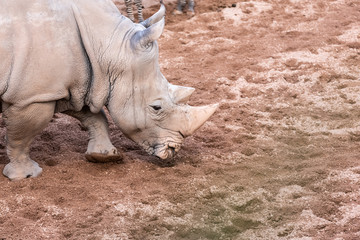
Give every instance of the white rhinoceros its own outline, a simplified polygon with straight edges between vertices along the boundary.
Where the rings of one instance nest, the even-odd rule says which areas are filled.
[[[194,89],[169,84],[160,71],[158,61],[158,46],[156,41],[163,32],[165,9],[163,4],[158,12],[140,24],[136,24],[122,15],[110,0],[0,0],[0,90],[2,115],[7,128],[7,153],[10,161],[3,170],[3,174],[13,180],[39,176],[42,171],[38,164],[29,157],[29,148],[34,137],[44,129],[56,112],[61,112],[79,119],[89,130],[90,139],[86,154],[87,158],[94,161],[122,157],[110,141],[107,120],[102,109],[106,107],[115,123],[125,135],[140,145],[150,154],[165,159],[173,156],[179,149],[185,137],[190,135],[206,121],[216,111],[217,105],[194,107],[185,105]]]

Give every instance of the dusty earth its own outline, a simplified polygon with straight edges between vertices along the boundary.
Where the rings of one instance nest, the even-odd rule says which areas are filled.
[[[88,135],[77,121],[59,114],[33,143],[31,156],[43,167],[42,177],[13,182],[4,177],[0,177],[0,239],[221,239],[360,239],[360,18],[360,2],[356,0],[277,0],[252,1],[220,0],[196,0],[196,17],[170,15],[176,4],[172,1],[165,1],[167,9],[166,28],[160,40],[160,61],[162,72],[171,83],[197,88],[191,99],[192,106],[220,102],[220,109],[194,136],[187,138],[181,151],[172,161],[165,161],[149,156],[110,123],[113,144],[125,154],[124,162],[100,164],[87,162],[84,156]],[[2,169],[7,162],[4,137],[5,132],[2,128],[0,147],[0,164]],[[146,18],[159,9],[157,1],[144,1]],[[117,3],[124,14],[123,4]]]

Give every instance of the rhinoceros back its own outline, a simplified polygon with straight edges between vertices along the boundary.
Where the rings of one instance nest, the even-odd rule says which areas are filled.
[[[85,82],[89,77],[88,64],[75,19],[71,10],[73,1],[63,0],[39,0],[35,1],[17,0],[0,0],[0,82],[0,92],[1,100],[12,104],[25,105],[33,102],[56,101],[61,99],[72,101],[71,105],[81,109],[87,86]]]

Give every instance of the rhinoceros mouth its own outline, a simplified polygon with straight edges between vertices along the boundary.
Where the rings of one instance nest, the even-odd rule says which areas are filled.
[[[168,159],[174,157],[175,153],[175,150],[176,149],[168,147],[170,148],[166,148],[158,149],[160,148],[155,148],[155,151],[153,155],[154,155],[162,159]]]
[[[174,142],[170,142],[166,145],[159,145],[155,146],[154,150],[155,150],[153,155],[154,155],[162,159],[166,159],[171,158],[175,156],[175,153],[179,151],[182,145]]]
[[[169,142],[165,144],[159,144],[152,146],[145,144],[144,148],[148,154],[156,156],[162,159],[168,159],[174,157],[177,151],[178,152],[180,150],[181,146],[181,144],[174,142]]]

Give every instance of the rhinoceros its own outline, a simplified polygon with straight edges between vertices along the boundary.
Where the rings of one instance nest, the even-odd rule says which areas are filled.
[[[121,158],[122,154],[114,147],[109,138],[108,122],[103,109],[107,109],[111,117],[123,134],[138,144],[148,153],[163,159],[171,158],[180,148],[185,138],[193,133],[217,110],[217,104],[194,107],[186,104],[195,88],[171,85],[160,71],[158,60],[158,47],[157,40],[162,34],[165,23],[165,8],[162,2],[159,10],[149,18],[139,24],[134,23],[129,19],[121,14],[111,0],[39,0],[35,1],[17,0],[0,0],[0,91],[2,116],[7,130],[6,135],[7,154],[10,161],[3,169],[3,174],[11,180],[17,180],[41,175],[42,168],[29,157],[30,145],[36,135],[44,129],[57,111],[77,118],[89,130],[89,141],[86,153],[87,160],[98,161]]]

